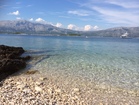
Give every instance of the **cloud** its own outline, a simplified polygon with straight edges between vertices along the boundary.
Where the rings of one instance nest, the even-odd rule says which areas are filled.
[[[14,9],[18,9],[22,7],[17,6],[15,7],[11,7]]]
[[[131,25],[135,25],[139,24],[138,19],[139,19],[139,15],[135,14],[137,13],[126,11],[121,11],[106,9],[107,8],[94,7],[93,9],[100,13],[103,19],[110,23],[118,24]]]
[[[46,21],[41,18],[38,18],[34,21],[42,23]]]
[[[69,15],[70,14],[81,16],[89,16],[90,15],[89,11],[81,10],[75,10],[73,11],[68,11]]]
[[[93,28],[94,30],[98,30],[100,28],[98,26],[94,26]]]
[[[62,24],[60,23],[58,23],[54,26],[58,27],[62,27]]]
[[[31,18],[30,17],[29,21],[33,21],[35,19]]]
[[[33,5],[27,5],[27,7],[31,7]]]
[[[60,16],[58,17],[65,18],[69,18],[71,17],[65,16]]]
[[[73,24],[69,24],[67,28],[73,30],[77,30],[79,28],[77,26]]]
[[[90,25],[85,25],[84,28],[85,31],[89,31],[93,30],[93,27]]]
[[[97,26],[85,25],[84,27],[84,31],[89,31],[98,30],[100,28]]]
[[[106,0],[105,2],[119,6],[123,7],[124,8],[139,8],[139,1],[134,0],[130,1],[132,0],[128,1],[128,0],[125,2],[125,0]]]
[[[115,26],[138,26],[139,22],[138,19],[139,21],[139,1],[137,0],[126,0],[126,3],[125,0],[106,0],[102,1],[98,0],[88,0],[84,3],[80,4],[80,6],[86,8],[91,9],[89,10],[93,12],[91,13],[94,13],[91,18],[94,19],[98,19],[97,23],[99,21],[100,21],[104,24],[107,24]]]
[[[17,9],[17,11],[9,13],[11,15],[20,15],[19,11]]]
[[[50,22],[48,22],[41,18],[38,18],[34,21],[36,22],[44,24],[49,24],[55,26],[55,25]]]
[[[17,21],[18,20],[22,19],[20,17],[16,17]]]

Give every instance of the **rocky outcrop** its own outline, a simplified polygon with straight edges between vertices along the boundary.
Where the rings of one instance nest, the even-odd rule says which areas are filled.
[[[7,77],[7,76],[16,72],[20,70],[21,69],[25,68],[26,66],[26,61],[30,59],[30,56],[24,57],[19,57],[25,52],[24,49],[21,47],[11,47],[3,45],[0,45],[0,81]]]

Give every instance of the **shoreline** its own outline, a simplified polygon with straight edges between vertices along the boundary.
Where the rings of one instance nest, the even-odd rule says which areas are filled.
[[[81,78],[74,78],[68,77],[64,79],[66,77],[55,75],[55,76],[47,74],[43,74],[36,72],[38,73],[32,74],[18,73],[8,77],[4,82],[3,80],[3,86],[0,86],[0,103],[2,103],[2,105],[14,105],[18,104],[23,105],[34,104],[45,105],[43,104],[56,105],[132,105],[138,105],[139,103],[139,91],[125,90],[120,88],[116,88],[103,85],[99,87],[96,83],[88,82],[90,81],[81,80]],[[76,81],[73,80],[76,79]]]

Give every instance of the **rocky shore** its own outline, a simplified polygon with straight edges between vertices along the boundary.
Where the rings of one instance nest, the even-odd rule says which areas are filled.
[[[0,81],[1,81],[11,74],[12,74],[20,70],[21,69],[25,68],[26,66],[26,60],[29,60],[30,58],[29,56],[25,57],[19,57],[26,51],[21,47],[13,47],[2,45],[0,45]]]
[[[39,72],[39,70],[32,70],[24,71],[16,73],[15,72],[20,70],[21,69],[26,67],[26,61],[31,57],[20,57],[25,51],[20,47],[10,47],[1,45],[0,48],[0,79],[2,80],[0,86],[0,105],[139,105],[139,90],[125,89],[123,88],[110,86],[106,84],[100,84],[95,82],[97,81],[90,81],[82,78],[69,75],[65,75],[61,73],[51,73],[53,72],[49,71],[48,70],[46,74]]]
[[[4,81],[2,86],[0,86],[0,105],[139,105],[139,91],[124,90],[124,89],[117,88],[113,88],[106,86],[99,86],[94,83],[90,83],[82,80],[82,82],[76,81],[77,82],[64,80],[63,77],[56,78],[48,75],[43,75],[38,72],[39,73],[32,74],[28,74],[24,73],[10,76]]]

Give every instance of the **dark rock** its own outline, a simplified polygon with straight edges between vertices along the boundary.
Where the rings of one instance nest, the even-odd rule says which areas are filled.
[[[11,47],[3,45],[0,45],[0,81],[5,78],[9,75],[14,73],[20,70],[21,69],[25,68],[26,66],[26,61],[30,59],[30,56],[24,57],[19,57],[25,52],[24,49],[21,47]]]
[[[27,57],[22,57],[23,60],[26,61],[30,60],[32,58],[29,56],[25,56]]]

